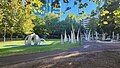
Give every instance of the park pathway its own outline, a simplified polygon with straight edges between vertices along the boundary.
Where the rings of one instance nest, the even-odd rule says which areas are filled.
[[[76,48],[74,48],[64,51],[54,51],[48,52],[38,53],[30,54],[20,55],[16,55],[4,57],[0,57],[0,67],[8,65],[17,64],[18,63],[30,61],[44,58],[50,56],[59,55],[64,53],[65,54],[75,52],[75,51],[83,53],[81,52],[89,52],[87,53],[94,51],[104,51],[109,50],[120,49],[120,43],[104,43],[94,42],[90,42],[84,41],[83,46],[82,44],[82,48],[81,46]]]

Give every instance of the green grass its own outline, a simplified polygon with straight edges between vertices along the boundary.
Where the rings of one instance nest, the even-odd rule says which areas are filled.
[[[80,45],[77,43],[65,43],[61,45],[60,41],[57,39],[49,39],[51,40],[47,40],[46,43],[49,45],[41,46],[29,46],[25,47],[24,45],[24,41],[10,41],[3,43],[4,42],[0,42],[0,56],[7,56],[21,54],[26,54],[39,52],[43,52],[57,50],[66,50],[74,47],[78,47]],[[18,47],[13,47],[13,46],[17,46]]]

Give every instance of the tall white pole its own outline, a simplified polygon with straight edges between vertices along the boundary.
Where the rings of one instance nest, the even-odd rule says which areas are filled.
[[[4,33],[4,43],[6,40],[6,26],[5,24]]]

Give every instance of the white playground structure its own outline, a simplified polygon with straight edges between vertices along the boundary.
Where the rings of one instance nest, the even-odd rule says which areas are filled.
[[[39,37],[39,36],[34,33],[30,35],[28,35],[25,39],[25,45],[45,45],[43,44],[42,44],[42,40],[44,43],[45,40],[44,39]]]

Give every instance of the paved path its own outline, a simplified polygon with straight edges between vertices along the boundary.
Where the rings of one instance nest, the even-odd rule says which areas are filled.
[[[86,42],[88,41],[84,42],[83,46],[82,47],[74,48],[70,49],[66,51],[55,51],[40,53],[29,54],[23,55],[17,55],[6,57],[0,57],[0,68],[2,66],[9,65],[22,62],[35,60],[36,59],[44,58],[44,57],[56,55],[64,53],[66,53],[70,52],[68,53],[76,51],[80,52],[84,52],[99,51],[107,50],[116,49],[120,49],[120,43],[109,43],[105,44],[107,43],[92,42]]]

